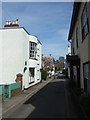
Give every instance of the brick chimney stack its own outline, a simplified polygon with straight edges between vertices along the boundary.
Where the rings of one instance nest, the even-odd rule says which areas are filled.
[[[6,22],[4,26],[5,27],[19,27],[18,23],[18,19],[14,20],[10,21],[11,20],[6,20]]]

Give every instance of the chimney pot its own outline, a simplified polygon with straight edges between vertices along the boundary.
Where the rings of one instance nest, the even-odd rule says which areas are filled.
[[[18,19],[16,19],[15,23],[18,25]]]
[[[7,19],[5,25],[9,25],[9,23]]]
[[[13,21],[12,19],[12,25],[16,24],[15,23],[14,19]]]
[[[18,19],[14,20],[11,21],[7,20],[6,21],[4,28],[5,27],[18,27],[19,26],[18,23]]]

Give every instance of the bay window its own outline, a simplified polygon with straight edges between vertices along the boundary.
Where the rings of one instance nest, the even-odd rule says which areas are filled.
[[[36,59],[37,47],[36,43],[32,42],[29,42],[29,51],[30,49],[29,53],[30,51],[29,56],[30,54],[29,58],[31,58]]]

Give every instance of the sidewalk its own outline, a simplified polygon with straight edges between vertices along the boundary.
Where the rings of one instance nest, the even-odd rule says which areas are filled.
[[[79,98],[78,97],[75,93],[75,92],[72,87],[70,87],[69,83],[70,85],[69,80],[66,81],[67,90],[70,94],[70,96],[72,100],[75,107],[75,109],[77,113],[78,118],[82,119],[80,118],[82,118],[86,120],[88,120],[88,118],[80,104]]]
[[[43,81],[33,86],[28,89],[13,97],[9,99],[4,100],[4,102],[2,104],[2,117],[6,118],[8,114],[9,115],[12,111],[13,113],[17,108],[18,110],[18,106],[19,107],[26,101],[34,94],[37,92],[52,80],[53,79],[50,79],[46,80],[41,80]]]

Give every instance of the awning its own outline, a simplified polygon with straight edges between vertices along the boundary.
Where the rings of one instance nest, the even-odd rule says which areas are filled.
[[[80,63],[80,57],[79,59],[78,55],[66,55],[66,62],[70,64],[71,65],[79,65]]]

